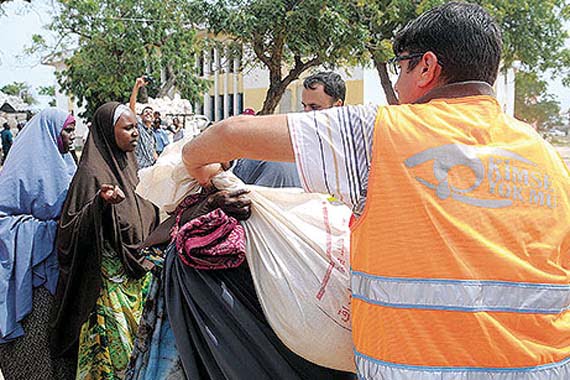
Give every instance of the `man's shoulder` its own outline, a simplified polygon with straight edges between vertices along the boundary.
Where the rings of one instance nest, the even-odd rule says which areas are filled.
[[[144,125],[145,124],[141,122],[137,122],[137,128],[138,128],[140,133],[143,133],[147,135],[151,135],[152,133],[152,128],[149,128]]]

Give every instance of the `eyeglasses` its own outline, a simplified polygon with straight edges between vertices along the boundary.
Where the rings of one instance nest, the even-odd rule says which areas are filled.
[[[400,68],[399,62],[406,60],[414,59],[415,58],[421,57],[426,53],[412,53],[412,54],[396,56],[387,61],[390,72],[395,75],[399,75],[401,67]]]

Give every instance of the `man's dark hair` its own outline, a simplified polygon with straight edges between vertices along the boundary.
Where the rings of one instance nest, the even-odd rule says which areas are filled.
[[[5,129],[9,129],[9,125],[6,121],[3,125],[4,130]]]
[[[331,96],[335,100],[341,100],[344,104],[346,93],[346,86],[344,81],[339,74],[332,72],[320,72],[310,76],[304,80],[303,84],[305,89],[315,89],[318,84],[323,85],[325,94]]]
[[[141,114],[141,115],[143,114],[145,110],[150,109],[151,111],[155,111],[154,110],[151,106],[146,106],[142,109]]]
[[[480,5],[457,2],[450,2],[427,11],[406,25],[404,29],[397,33],[393,46],[394,54],[399,55],[405,52],[410,54],[417,53],[433,52],[437,57],[442,69],[442,78],[447,84],[464,81],[483,81],[493,85],[496,79],[501,56],[502,42],[500,28],[491,16]],[[420,61],[421,57],[410,59],[407,70],[412,70]]]

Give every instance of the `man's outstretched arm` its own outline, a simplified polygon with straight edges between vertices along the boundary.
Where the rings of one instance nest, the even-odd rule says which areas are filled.
[[[220,162],[225,162],[239,158],[247,158],[271,161],[294,161],[294,154],[288,128],[286,115],[270,115],[268,116],[244,116],[234,117],[215,124],[193,140],[185,144],[182,155],[183,161],[189,174],[197,180],[202,185],[208,184],[211,178],[220,171]]]

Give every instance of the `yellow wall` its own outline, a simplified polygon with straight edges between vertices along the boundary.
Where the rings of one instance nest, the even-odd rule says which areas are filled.
[[[253,89],[244,89],[244,102],[243,107],[244,109],[249,108],[253,108],[256,112],[261,110],[264,101],[266,96],[267,88],[257,88]]]
[[[346,95],[345,104],[349,105],[362,104],[364,103],[364,80],[349,80],[345,82],[346,84]]]
[[[364,84],[363,80],[349,80],[345,82],[347,90],[345,104],[363,104],[364,96]],[[266,96],[267,88],[252,88],[244,90],[244,108],[252,108],[258,111],[262,108],[263,102]],[[291,112],[295,112],[298,110],[302,109],[301,105],[301,98],[296,94],[300,93],[299,88],[302,88],[303,85],[301,80],[297,80],[288,86],[288,88],[291,92]],[[275,112],[280,113],[279,106]]]
[[[209,85],[208,93],[210,96],[214,95],[214,75],[210,75],[204,79],[208,80],[210,82]],[[218,86],[218,95],[224,95],[223,80],[223,74],[220,74],[218,78],[219,81]],[[243,92],[243,74],[239,72],[238,77],[238,93]],[[228,93],[231,94],[233,93],[233,73],[229,73],[228,89]]]

